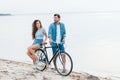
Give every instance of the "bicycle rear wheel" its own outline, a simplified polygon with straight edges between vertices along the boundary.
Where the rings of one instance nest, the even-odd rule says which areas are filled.
[[[42,71],[45,69],[46,69],[47,63],[47,59],[45,54],[43,50],[42,49],[38,49],[35,51],[35,55],[38,57],[39,61],[38,65],[36,69]]]
[[[60,53],[56,56],[55,61],[55,67],[57,71],[60,75],[66,76],[70,74],[72,71],[73,67],[73,63],[72,59],[68,53]]]

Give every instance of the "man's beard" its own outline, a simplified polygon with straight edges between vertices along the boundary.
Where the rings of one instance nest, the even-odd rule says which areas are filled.
[[[59,21],[55,21],[55,23],[59,23]]]

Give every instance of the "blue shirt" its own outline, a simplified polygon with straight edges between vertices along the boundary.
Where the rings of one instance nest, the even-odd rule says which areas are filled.
[[[57,30],[57,26],[55,22],[53,23],[49,26],[48,35],[48,37],[52,38],[53,41],[56,41]],[[65,25],[64,24],[60,22],[60,33],[61,39],[60,39],[62,43],[63,38],[66,36],[66,32]]]
[[[35,34],[35,39],[43,39],[44,37],[44,33],[46,33],[45,29],[43,28],[39,29],[38,29]]]

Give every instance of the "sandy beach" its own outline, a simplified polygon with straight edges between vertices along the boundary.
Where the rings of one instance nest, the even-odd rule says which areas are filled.
[[[59,75],[56,71],[50,68],[47,68],[47,69],[43,71],[39,71],[34,69],[32,64],[25,63],[21,62],[18,62],[10,60],[0,59],[0,80],[112,80],[108,78],[96,77],[96,76],[85,73],[79,73],[73,72],[68,76],[63,76]]]

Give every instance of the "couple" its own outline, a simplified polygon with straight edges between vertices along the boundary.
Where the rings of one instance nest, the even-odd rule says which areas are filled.
[[[50,41],[51,46],[55,46],[57,45],[56,43],[58,43],[63,42],[65,43],[66,32],[64,24],[60,22],[60,15],[58,14],[54,14],[54,22],[49,26],[48,35],[47,34],[44,28],[43,28],[41,23],[40,20],[36,20],[33,22],[32,29],[32,37],[34,40],[32,45],[28,47],[27,55],[33,60],[33,65],[34,63],[35,68],[37,68],[37,65],[39,61],[37,57],[34,52],[35,50],[40,48],[41,45],[39,44],[43,44],[46,43],[47,37],[49,38],[49,43]],[[62,45],[61,44],[60,49],[62,52],[63,53],[65,52],[64,45]],[[52,48],[53,54],[54,55],[57,49],[56,48]],[[65,55],[63,55],[64,61],[65,59]],[[43,39],[45,35],[45,39],[43,41]],[[57,42],[55,43],[53,43],[53,41]]]

